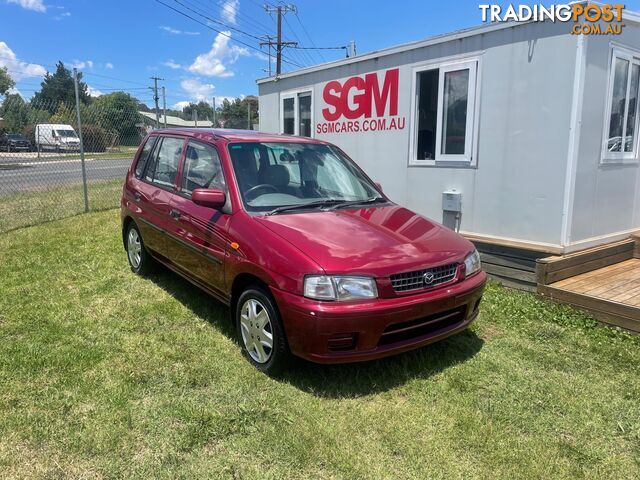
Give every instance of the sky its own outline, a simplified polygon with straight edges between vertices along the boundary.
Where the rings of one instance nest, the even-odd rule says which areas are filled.
[[[237,97],[257,94],[256,79],[267,76],[268,62],[267,47],[260,48],[261,37],[276,34],[275,15],[265,11],[265,2],[275,6],[276,0],[80,0],[0,0],[0,66],[6,66],[17,83],[17,90],[27,99],[38,90],[43,74],[61,60],[69,67],[76,66],[81,72],[93,96],[124,89],[151,107],[153,94],[150,88],[153,76],[164,78],[158,83],[166,87],[168,107],[181,108],[186,102]],[[398,2],[354,0],[295,0],[296,12],[288,12],[283,23],[283,41],[297,41],[301,47],[341,47],[354,40],[359,54],[481,24],[481,13],[477,1],[461,0],[457,1],[405,0]],[[283,71],[343,58],[346,50],[299,50],[288,48],[284,52]],[[640,11],[640,0],[625,1],[627,10]],[[188,18],[174,10],[180,11],[194,18]]]

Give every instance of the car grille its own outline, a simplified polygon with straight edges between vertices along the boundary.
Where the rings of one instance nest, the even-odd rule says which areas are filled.
[[[455,278],[458,265],[455,263],[450,264],[437,267],[392,275],[390,278],[393,287],[396,292],[404,292],[412,290],[431,288],[449,282]],[[425,281],[425,276],[432,281],[429,282]]]
[[[383,346],[430,336],[434,336],[449,330],[459,327],[465,319],[466,307],[459,307],[459,308],[442,312],[414,320],[391,325],[387,327],[379,339],[378,346]]]

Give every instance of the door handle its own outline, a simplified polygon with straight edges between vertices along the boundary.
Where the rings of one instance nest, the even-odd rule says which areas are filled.
[[[141,197],[141,194],[140,193],[136,191],[133,195],[134,195],[134,199],[137,201],[140,201]]]
[[[178,219],[182,216],[181,215],[180,211],[179,211],[175,209],[171,209],[170,212],[170,216],[175,219],[177,220]]]

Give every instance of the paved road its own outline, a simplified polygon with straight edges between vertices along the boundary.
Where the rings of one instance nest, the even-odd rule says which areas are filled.
[[[38,159],[21,155],[15,155],[10,157],[0,156],[0,196],[29,191],[81,184],[82,180],[81,164],[79,159],[68,160],[57,158]],[[124,179],[127,170],[131,163],[131,158],[93,159],[87,156],[86,167],[88,181]]]

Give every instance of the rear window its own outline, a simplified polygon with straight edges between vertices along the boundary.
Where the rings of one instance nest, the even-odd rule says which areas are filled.
[[[146,168],[145,179],[146,180],[165,188],[170,188],[174,185],[179,163],[181,157],[184,140],[180,138],[172,137],[163,137],[161,141],[154,150],[153,161],[149,162],[149,166]]]
[[[137,178],[141,178],[143,174],[146,164],[151,155],[151,153],[155,144],[157,137],[149,137],[145,144],[141,153],[138,159],[135,169],[135,175]]]

